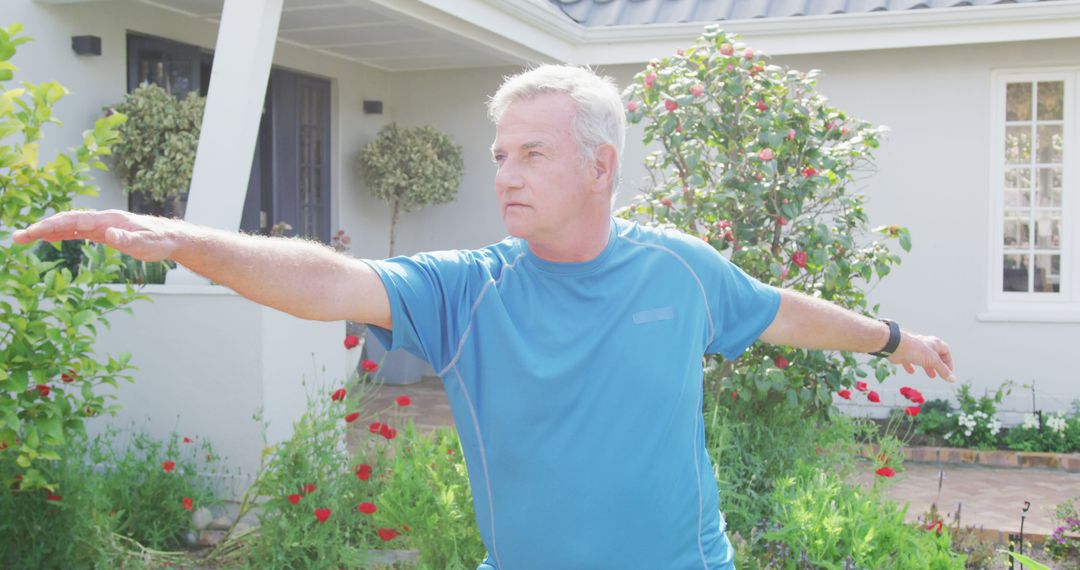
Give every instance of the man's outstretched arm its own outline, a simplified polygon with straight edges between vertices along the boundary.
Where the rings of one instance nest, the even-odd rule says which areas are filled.
[[[781,303],[776,317],[760,338],[767,343],[791,346],[799,348],[869,353],[881,350],[889,339],[889,327],[883,322],[860,315],[828,302],[789,290],[781,290]],[[888,360],[904,367],[910,374],[919,366],[932,378],[938,375],[949,382],[954,381],[952,356],[948,345],[939,338],[901,331],[900,343]]]
[[[15,243],[25,244],[37,240],[54,241],[84,239],[105,244],[140,260],[153,261],[172,259],[199,274],[234,290],[246,298],[302,318],[322,321],[349,320],[391,328],[390,306],[386,291],[379,277],[367,264],[337,253],[319,244],[299,239],[271,238],[234,233],[198,226],[180,221],[139,215],[117,210],[103,211],[68,211],[47,218],[13,234]]]

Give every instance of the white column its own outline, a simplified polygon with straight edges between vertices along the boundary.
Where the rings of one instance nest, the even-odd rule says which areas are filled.
[[[283,0],[225,0],[216,45],[210,83],[185,216],[188,222],[236,232],[240,224],[282,9]],[[167,274],[167,284],[206,284],[206,280],[179,266]]]

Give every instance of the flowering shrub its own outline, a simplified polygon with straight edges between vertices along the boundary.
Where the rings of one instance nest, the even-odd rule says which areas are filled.
[[[770,65],[766,56],[743,45],[737,38],[711,25],[691,48],[649,63],[625,92],[629,122],[644,123],[644,142],[658,147],[644,161],[651,177],[641,197],[620,214],[649,224],[674,227],[701,238],[726,255],[749,274],[768,284],[805,292],[868,315],[877,312],[867,301],[863,289],[886,275],[901,259],[890,251],[885,240],[896,239],[904,250],[911,248],[908,230],[896,225],[870,230],[862,195],[849,190],[856,170],[869,164],[883,130],[832,108],[815,87],[818,71],[801,72]],[[735,392],[739,399],[728,403],[759,415],[771,403],[782,402],[805,409],[826,411],[832,406],[832,395],[868,375],[866,367],[850,354],[802,350],[757,344],[735,362],[719,361],[710,375],[710,387],[717,395]],[[874,371],[882,381],[892,370],[884,360],[875,360]]]
[[[1045,544],[1046,551],[1055,559],[1062,559],[1068,556],[1080,554],[1080,508],[1080,495],[1060,504],[1056,507],[1053,516],[1054,524],[1058,525]]]
[[[1026,414],[1022,425],[1010,429],[1006,435],[1005,442],[1008,448],[1016,451],[1069,453],[1080,451],[1080,402],[1075,402],[1073,412],[1068,416],[1063,413],[1045,414],[1040,411],[1033,414]]]
[[[92,352],[98,326],[108,323],[104,316],[138,298],[131,286],[121,290],[107,287],[122,265],[115,250],[83,248],[84,261],[77,277],[58,261],[42,262],[28,245],[6,245],[0,248],[0,323],[0,459],[9,474],[22,476],[17,483],[10,478],[3,481],[19,490],[38,492],[42,487],[59,494],[67,493],[47,477],[42,462],[57,461],[67,438],[83,431],[85,418],[110,411],[108,397],[98,390],[104,385],[116,386],[129,368],[127,355],[102,360]],[[13,228],[21,228],[51,213],[68,209],[76,196],[96,195],[96,190],[89,182],[91,169],[105,169],[101,159],[118,140],[117,128],[125,119],[120,113],[99,120],[82,137],[82,145],[45,163],[38,154],[44,125],[59,122],[52,114],[52,107],[68,93],[59,83],[47,82],[9,89],[0,83],[0,242],[9,239]],[[18,37],[21,25],[0,30],[0,82],[10,80],[14,67],[8,61],[27,38]]]
[[[945,439],[951,446],[981,449],[995,449],[999,441],[1002,425],[996,417],[997,406],[1011,390],[1011,383],[1006,383],[997,389],[992,397],[987,394],[977,398],[971,394],[971,387],[968,383],[957,387],[958,412],[949,416],[952,421],[949,432],[944,435]]]

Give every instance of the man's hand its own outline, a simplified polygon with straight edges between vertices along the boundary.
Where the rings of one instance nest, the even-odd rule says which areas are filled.
[[[918,335],[904,332],[901,337],[901,341],[895,352],[887,359],[892,363],[900,365],[909,373],[914,373],[917,366],[921,367],[930,378],[940,375],[942,379],[951,382],[956,381],[953,372],[953,359],[948,345],[937,337]]]
[[[110,246],[141,261],[159,261],[172,257],[178,248],[179,226],[168,219],[139,215],[117,210],[102,211],[68,211],[60,213],[35,223],[25,229],[14,231],[13,239],[16,243],[25,244],[38,240],[53,242],[57,241],[85,239]]]

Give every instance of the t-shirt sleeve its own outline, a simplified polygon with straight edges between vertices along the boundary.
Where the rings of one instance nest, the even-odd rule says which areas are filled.
[[[392,330],[370,325],[374,335],[387,350],[403,349],[429,362],[436,371],[441,370],[452,356],[458,336],[457,325],[468,296],[470,267],[469,258],[464,252],[438,252],[379,260],[362,260],[377,272],[385,288],[391,305]]]
[[[780,305],[780,290],[763,283],[747,274],[740,268],[710,247],[713,253],[707,264],[709,268],[705,285],[713,326],[713,337],[706,349],[706,353],[718,353],[730,360],[737,358],[757,339],[774,320]]]

